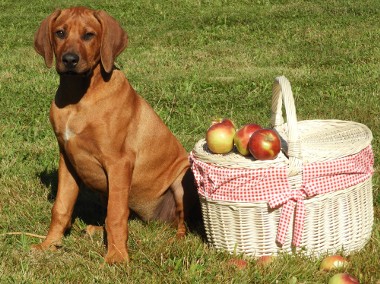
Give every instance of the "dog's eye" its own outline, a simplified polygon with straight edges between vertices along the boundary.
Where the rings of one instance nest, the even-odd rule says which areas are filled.
[[[65,31],[61,30],[59,30],[55,32],[55,34],[58,38],[63,39],[64,39],[66,35]]]
[[[83,40],[87,41],[93,39],[91,38],[95,37],[95,34],[91,32],[88,32],[83,35]]]

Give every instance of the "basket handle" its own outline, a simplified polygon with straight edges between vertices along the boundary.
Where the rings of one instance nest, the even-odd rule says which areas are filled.
[[[301,144],[299,138],[295,105],[292,91],[290,83],[284,75],[279,77],[275,78],[272,91],[272,112],[271,123],[274,128],[279,127],[284,124],[284,120],[282,114],[282,102],[283,100],[286,114],[286,119],[288,127],[288,146],[289,168],[289,176],[293,176],[298,174],[302,168],[302,161]]]

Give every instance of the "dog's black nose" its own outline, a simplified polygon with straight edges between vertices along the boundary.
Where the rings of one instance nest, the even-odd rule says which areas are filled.
[[[62,61],[65,66],[69,69],[74,69],[77,64],[78,64],[79,60],[79,56],[77,54],[73,53],[67,53],[62,56]]]

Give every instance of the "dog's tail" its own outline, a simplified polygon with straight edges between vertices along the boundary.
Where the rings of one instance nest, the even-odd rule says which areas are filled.
[[[183,178],[182,183],[184,191],[183,202],[184,207],[185,221],[189,230],[196,232],[200,235],[205,239],[205,235],[200,202],[196,188],[192,171],[188,169]],[[169,189],[163,194],[160,204],[156,207],[154,219],[166,222],[172,223],[173,225],[177,225],[176,210],[176,206],[173,192]]]
[[[155,210],[154,219],[161,221],[168,222],[174,222],[176,221],[175,214],[176,207],[173,193],[169,188],[164,194],[161,199],[160,203]]]

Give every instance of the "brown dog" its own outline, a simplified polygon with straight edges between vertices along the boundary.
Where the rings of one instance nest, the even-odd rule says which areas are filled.
[[[60,244],[64,232],[70,227],[73,210],[78,194],[80,181],[92,189],[102,192],[107,198],[107,213],[105,225],[107,236],[107,253],[104,260],[109,263],[121,262],[129,260],[127,250],[128,220],[130,209],[144,220],[157,219],[177,223],[177,236],[183,236],[186,230],[184,220],[185,214],[190,214],[190,202],[184,202],[187,192],[183,185],[186,179],[191,183],[189,169],[188,154],[178,141],[146,101],[139,96],[131,86],[122,72],[114,68],[114,61],[127,45],[127,35],[116,21],[104,11],[95,11],[80,6],[64,10],[57,10],[43,21],[35,36],[35,50],[44,57],[47,67],[51,67],[55,56],[56,69],[60,77],[60,83],[50,109],[50,120],[58,141],[60,153],[58,176],[58,191],[52,211],[51,223],[46,239],[34,248],[41,249],[53,249]],[[194,202],[195,194],[189,193],[190,198]]]

